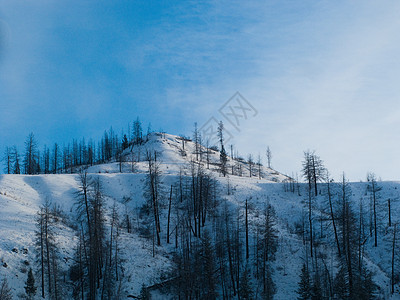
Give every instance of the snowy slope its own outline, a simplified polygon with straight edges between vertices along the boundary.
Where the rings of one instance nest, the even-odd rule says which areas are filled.
[[[195,159],[194,143],[186,141],[184,150],[181,138],[168,134],[153,134],[145,144],[125,151],[125,161],[122,166],[122,173],[119,172],[119,162],[114,162],[88,167],[87,171],[92,178],[99,177],[108,208],[117,203],[121,215],[128,211],[133,219],[133,233],[121,232],[121,254],[126,262],[124,273],[125,277],[124,290],[125,295],[138,295],[143,283],[148,286],[158,283],[163,275],[171,269],[172,245],[158,247],[153,258],[152,242],[135,232],[140,208],[143,204],[143,186],[147,164],[145,160],[146,151],[158,151],[163,173],[163,181],[166,188],[176,181],[180,171],[188,174],[190,161]],[[64,211],[70,223],[74,223],[76,194],[79,186],[79,174],[59,174],[55,175],[0,175],[0,277],[7,276],[15,295],[22,293],[29,266],[34,266],[34,246],[35,216],[40,206],[47,199]],[[242,161],[244,177],[236,176],[221,177],[218,171],[219,152],[213,151],[210,155],[210,167],[208,172],[213,173],[219,182],[222,197],[233,207],[238,207],[243,211],[245,199],[248,199],[250,210],[250,227],[258,220],[267,202],[275,208],[278,220],[279,246],[274,265],[274,280],[277,285],[276,299],[294,299],[302,263],[305,257],[302,239],[295,232],[295,223],[301,220],[303,208],[302,202],[305,198],[304,185],[300,185],[300,196],[296,193],[285,192],[281,182],[289,178],[274,170],[262,167],[263,178],[248,177],[248,165]],[[382,247],[374,248],[372,238],[366,244],[366,256],[371,270],[375,271],[375,280],[381,287],[381,294],[384,299],[389,299],[390,249],[390,235],[383,232],[379,234]],[[61,248],[64,261],[63,268],[67,269],[71,261],[76,233],[67,223],[59,225],[59,237],[57,241]],[[399,193],[400,189],[400,182],[382,182],[381,203],[384,212],[385,201],[390,197],[393,201],[393,222],[399,221],[400,213]],[[365,201],[367,183],[351,183],[353,201]],[[327,264],[333,271],[335,267],[333,248],[327,248]],[[165,207],[161,212],[162,227],[164,226],[167,211]],[[133,174],[131,162],[132,154],[136,161]],[[324,195],[317,198],[317,203],[323,203]],[[201,163],[207,168],[207,164],[204,157]],[[386,217],[383,213],[381,222],[386,222]],[[234,161],[229,157],[228,164]],[[125,204],[127,198],[132,199]]]

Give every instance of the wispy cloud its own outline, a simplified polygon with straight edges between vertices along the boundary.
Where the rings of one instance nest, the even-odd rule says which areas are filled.
[[[273,166],[288,173],[299,170],[303,150],[315,148],[337,177],[343,169],[354,180],[361,179],[368,170],[373,170],[384,178],[395,179],[399,165],[396,149],[400,147],[397,136],[400,113],[398,81],[400,70],[399,4],[395,1],[245,1],[179,1],[171,2],[127,1],[105,2],[49,1],[3,1],[0,16],[3,32],[6,24],[10,28],[4,58],[0,63],[0,105],[1,143],[19,138],[35,128],[50,140],[63,131],[66,138],[82,134],[97,134],[110,125],[121,127],[140,114],[146,121],[154,120],[154,127],[178,133],[191,134],[193,122],[206,122],[211,115],[221,120],[218,109],[235,91],[240,91],[259,111],[258,116],[243,124],[240,133],[235,131],[235,144],[241,152],[263,153],[268,144],[274,152]]]

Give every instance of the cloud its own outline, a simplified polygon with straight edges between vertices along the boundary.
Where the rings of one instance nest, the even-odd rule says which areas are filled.
[[[399,4],[394,1],[287,1],[203,1],[151,2],[147,1],[83,2],[49,1],[5,1],[0,16],[0,33],[8,24],[9,32],[3,58],[0,62],[0,109],[1,142],[20,139],[35,128],[51,141],[63,131],[66,139],[99,132],[110,125],[121,126],[140,115],[146,121],[153,121],[153,127],[178,133],[191,134],[194,121],[202,124],[212,117],[223,119],[218,110],[236,91],[240,91],[259,112],[257,116],[246,121],[238,132],[233,130],[235,144],[242,154],[263,152],[268,144],[274,152],[274,167],[289,173],[300,169],[303,149],[316,149],[336,177],[344,170],[353,181],[362,178],[370,168],[384,178],[395,179],[398,166],[396,155],[400,111],[398,83],[400,68]]]

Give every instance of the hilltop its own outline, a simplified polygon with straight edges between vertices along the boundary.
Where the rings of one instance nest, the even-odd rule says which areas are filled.
[[[274,228],[277,236],[277,249],[270,263],[272,279],[276,287],[275,299],[296,299],[301,267],[309,255],[304,230],[307,214],[307,185],[294,182],[292,178],[264,166],[251,166],[242,158],[228,156],[228,175],[224,177],[219,170],[220,152],[216,149],[207,149],[201,145],[201,154],[196,152],[196,144],[191,140],[165,133],[152,133],[144,143],[129,146],[122,154],[122,158],[102,164],[77,168],[73,174],[21,175],[0,175],[0,243],[1,277],[6,276],[16,298],[23,293],[28,270],[30,266],[37,272],[37,252],[35,248],[35,234],[38,212],[47,199],[58,213],[59,220],[55,226],[57,244],[60,251],[60,268],[63,272],[66,296],[72,288],[69,270],[74,263],[74,255],[81,228],[77,222],[77,201],[81,185],[80,174],[85,171],[91,180],[99,180],[105,205],[106,231],[108,237],[112,209],[115,203],[120,219],[118,246],[121,260],[121,295],[138,296],[143,285],[149,287],[169,280],[176,271],[176,254],[180,252],[183,235],[175,240],[175,235],[186,212],[190,213],[192,208],[188,208],[178,200],[178,187],[180,183],[188,188],[186,196],[190,198],[192,178],[202,178],[210,184],[210,200],[213,206],[204,210],[207,214],[203,230],[216,234],[211,239],[217,241],[218,225],[229,210],[231,234],[238,228],[238,241],[244,248],[245,230],[245,206],[247,200],[250,237],[250,271],[255,272],[254,258],[258,252],[257,240],[267,207],[271,206],[275,212]],[[376,293],[384,299],[389,299],[390,291],[392,228],[387,225],[387,200],[392,199],[391,215],[393,224],[398,221],[400,206],[397,202],[400,188],[400,182],[378,182],[381,189],[379,196],[379,247],[374,247],[372,237],[366,232],[363,247],[363,257],[366,262],[365,266],[374,274],[374,281],[379,287]],[[332,240],[331,223],[326,208],[327,184],[319,184],[319,195],[314,197],[314,231],[319,243],[316,264],[333,278],[339,269],[335,253],[335,246]],[[149,163],[146,159],[147,154],[155,153],[160,173],[159,221],[161,228],[161,246],[156,246],[151,212],[146,211],[146,185]],[[362,202],[367,224],[370,210],[370,195],[367,182],[349,183],[354,210],[357,215]],[[171,232],[171,242],[166,244],[166,229],[168,220],[170,195],[172,195]],[[152,289],[153,297],[165,298],[173,292],[156,288]],[[202,238],[195,237],[193,228],[186,233],[195,246],[202,242]],[[255,293],[261,298],[261,288],[252,276],[251,282]],[[241,274],[247,264],[241,253],[238,263]],[[332,183],[335,193],[339,193],[339,184]],[[41,278],[36,272],[37,284]],[[129,220],[130,230],[125,220]],[[250,178],[250,166],[253,172]]]

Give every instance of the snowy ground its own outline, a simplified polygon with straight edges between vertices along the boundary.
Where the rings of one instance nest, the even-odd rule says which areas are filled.
[[[0,175],[0,277],[7,276],[15,295],[22,293],[29,266],[34,266],[34,247],[35,215],[46,198],[61,208],[67,215],[70,221],[74,220],[74,205],[79,184],[77,174],[59,174],[55,175]],[[295,223],[300,221],[303,209],[304,191],[300,197],[297,193],[284,192],[284,186],[281,182],[289,177],[267,168],[263,168],[263,180],[256,177],[248,178],[248,164],[242,163],[245,177],[234,176],[222,177],[217,173],[217,167],[213,164],[219,161],[219,153],[213,152],[210,156],[211,165],[209,172],[214,172],[220,183],[222,195],[234,206],[244,207],[245,198],[249,201],[251,222],[255,222],[268,201],[275,209],[277,214],[280,245],[276,257],[274,279],[277,285],[276,299],[294,299],[302,263],[305,256],[303,243],[300,237],[294,233]],[[117,202],[121,214],[128,210],[135,221],[143,202],[143,185],[146,168],[145,156],[147,150],[162,152],[160,159],[164,177],[163,180],[166,187],[175,182],[180,171],[189,173],[188,164],[194,156],[194,143],[187,142],[183,151],[182,141],[176,136],[154,134],[145,145],[134,148],[135,160],[141,159],[135,165],[132,174],[131,153],[129,149],[125,151],[126,159],[122,166],[122,173],[119,172],[119,162],[113,162],[86,168],[91,177],[99,177],[108,207]],[[153,258],[152,243],[136,233],[130,234],[123,232],[121,238],[121,253],[126,262],[124,273],[126,279],[124,287],[125,294],[138,295],[143,283],[148,286],[159,282],[160,276],[171,269],[171,260],[173,245],[158,247]],[[389,299],[390,283],[390,235],[381,232],[379,241],[383,246],[374,249],[372,238],[366,244],[366,254],[371,270],[375,271],[374,280],[382,287],[381,294],[384,299]],[[380,182],[383,189],[381,193],[381,205],[384,212],[387,199],[393,199],[392,208],[393,222],[399,221],[400,211],[399,195],[400,182]],[[61,247],[67,269],[73,252],[75,232],[66,225],[60,227],[58,242]],[[351,183],[353,200],[366,199],[366,183]],[[327,249],[329,267],[335,269],[333,261],[334,253],[332,249]],[[384,213],[380,216],[382,223],[386,222],[387,217]],[[325,197],[319,196],[317,202],[322,203]],[[125,206],[124,201],[128,196],[131,200]],[[203,163],[206,168],[205,157]]]

